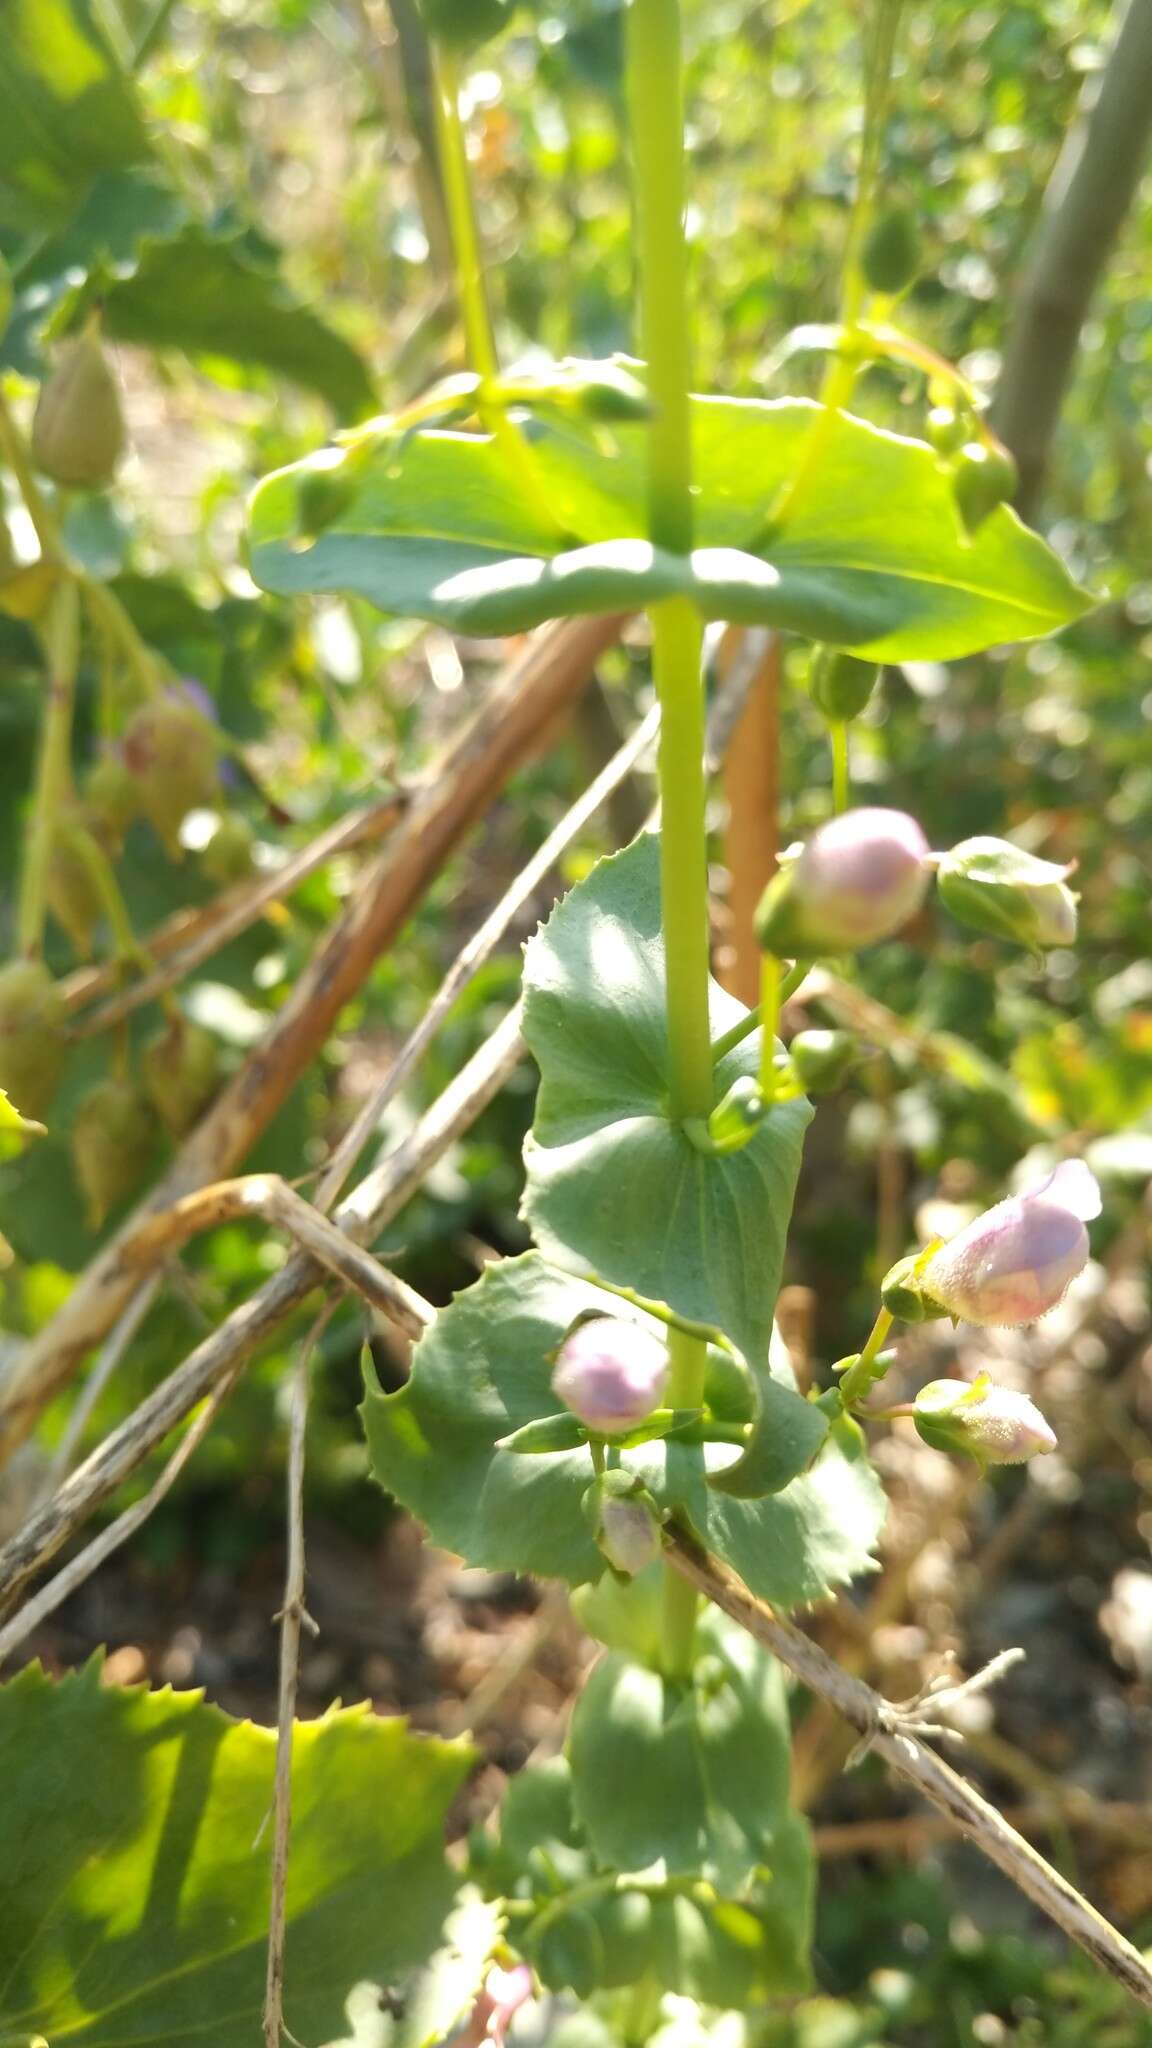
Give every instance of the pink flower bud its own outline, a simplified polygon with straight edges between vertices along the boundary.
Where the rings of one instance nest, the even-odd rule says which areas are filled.
[[[767,950],[780,956],[805,957],[860,948],[892,935],[920,909],[930,881],[929,846],[918,823],[908,815],[884,808],[862,808],[845,813],[821,827],[794,860],[785,865],[769,886],[757,912],[758,939]]]
[[[1056,1449],[1057,1438],[1037,1406],[1023,1393],[995,1386],[985,1374],[974,1383],[945,1379],[931,1382],[919,1392],[914,1405],[915,1422],[922,1437],[936,1449],[965,1450],[985,1464],[1006,1465],[1021,1463]]]
[[[618,1318],[595,1316],[576,1325],[559,1347],[552,1377],[553,1392],[591,1431],[604,1435],[623,1434],[639,1425],[662,1401],[668,1373],[667,1347],[640,1325]]]
[[[1067,1160],[1035,1188],[995,1205],[942,1247],[919,1277],[924,1292],[948,1314],[984,1326],[1014,1326],[1031,1322],[1054,1308],[1089,1259],[1089,1241],[1085,1223],[1100,1213],[1101,1197],[1095,1177],[1081,1160]]]
[[[502,2048],[511,2022],[520,2008],[535,1995],[533,1972],[526,1964],[518,1964],[508,1969],[495,1965],[490,1968],[460,2040],[460,2048],[482,2048],[482,2043],[493,2042],[496,2048]]]

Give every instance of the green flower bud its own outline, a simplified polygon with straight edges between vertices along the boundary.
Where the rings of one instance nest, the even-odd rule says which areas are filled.
[[[641,1480],[620,1467],[600,1475],[584,1496],[584,1509],[598,1546],[613,1572],[622,1578],[634,1578],[661,1556],[660,1524],[655,1504]]]
[[[104,912],[103,900],[94,878],[91,861],[85,857],[84,842],[92,840],[79,816],[66,814],[57,825],[53,834],[46,876],[46,897],[48,908],[66,933],[76,953],[86,961],[91,955],[91,937]]]
[[[145,1045],[141,1057],[141,1075],[146,1096],[173,1135],[179,1137],[195,1122],[215,1091],[219,1078],[219,1048],[214,1036],[203,1027],[183,1018],[175,1018]]]
[[[766,1109],[756,1080],[751,1076],[741,1076],[734,1082],[707,1120],[707,1133],[713,1153],[725,1155],[739,1151],[749,1142],[764,1119]]]
[[[789,1049],[793,1070],[805,1093],[810,1094],[828,1093],[838,1087],[858,1056],[858,1042],[852,1034],[841,1030],[815,1028],[799,1032],[792,1040]]]
[[[948,404],[934,406],[929,412],[926,425],[928,442],[942,457],[950,457],[956,454],[968,439],[969,425],[964,415],[956,411]]]
[[[179,828],[186,814],[194,808],[211,808],[219,794],[218,763],[220,742],[211,722],[183,691],[174,688],[136,712],[123,737],[124,760],[136,783],[139,807],[173,857],[181,858]]]
[[[877,219],[866,238],[861,256],[861,270],[870,290],[887,295],[901,293],[912,283],[919,269],[919,238],[915,218],[908,208],[898,205],[889,208]]]
[[[936,1450],[965,1452],[984,1465],[1019,1464],[1054,1450],[1058,1441],[1043,1415],[1025,1394],[995,1386],[986,1372],[973,1383],[948,1379],[933,1381],[919,1391],[914,1404],[914,1421],[921,1438]]]
[[[88,772],[82,790],[84,816],[96,836],[107,848],[118,852],[129,827],[139,813],[140,801],[138,784],[119,751],[109,750],[101,755]]]
[[[953,465],[951,477],[953,495],[962,524],[969,535],[974,535],[1000,505],[1012,499],[1018,486],[1018,469],[1011,455],[1003,448],[972,440],[962,447]]]
[[[125,427],[117,382],[101,344],[97,321],[92,320],[68,346],[42,387],[33,420],[30,448],[37,467],[61,486],[97,491],[109,485],[124,451]]]
[[[877,664],[828,647],[821,647],[816,651],[809,672],[809,690],[813,702],[830,724],[848,723],[861,714],[870,701],[881,671]]]
[[[13,961],[0,969],[0,1085],[20,1112],[33,1119],[41,1117],[55,1093],[66,1058],[66,1003],[46,967],[39,961]]]
[[[254,866],[254,834],[246,819],[238,814],[225,815],[200,855],[200,868],[207,878],[221,887],[228,887],[246,879],[252,874]]]
[[[948,910],[961,922],[977,930],[1036,949],[1073,944],[1077,929],[1076,897],[1067,885],[1068,867],[1045,861],[1006,841],[980,835],[964,841],[940,857],[937,868],[938,893]]]
[[[90,1227],[98,1228],[110,1212],[132,1192],[148,1170],[153,1155],[156,1133],[155,1117],[147,1101],[130,1082],[110,1078],[98,1084],[82,1101],[75,1115],[71,1137],[73,1159],[77,1177],[87,1203]]]

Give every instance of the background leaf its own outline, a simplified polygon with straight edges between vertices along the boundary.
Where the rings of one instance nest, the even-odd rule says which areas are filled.
[[[38,232],[55,228],[73,212],[100,173],[140,163],[149,157],[150,147],[132,86],[115,63],[85,0],[5,0],[0,30],[0,225]]]
[[[269,1846],[263,1828],[272,1798],[274,1732],[232,1720],[195,1694],[106,1688],[96,1661],[57,1684],[32,1665],[0,1692],[0,1774],[6,1789],[0,1813],[0,2036],[111,2048],[148,2039],[252,2048],[263,2000],[269,1888]],[[434,1950],[454,1884],[443,1854],[444,1815],[474,1761],[468,1745],[411,1735],[404,1722],[354,1707],[295,1728],[292,1855],[288,1888],[286,2017],[293,2030],[312,2040],[330,2040],[346,2030],[345,2002],[357,1984],[387,1985]]]

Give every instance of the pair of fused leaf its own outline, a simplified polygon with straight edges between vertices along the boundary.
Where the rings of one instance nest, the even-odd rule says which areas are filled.
[[[1065,1160],[1040,1183],[997,1204],[928,1256],[917,1254],[894,1265],[882,1285],[882,1300],[890,1313],[912,1323],[946,1315],[982,1326],[1020,1326],[1034,1321],[1056,1306],[1087,1263],[1090,1248],[1086,1224],[1100,1214],[1101,1200],[1098,1182],[1082,1160]]]
[[[1007,841],[981,836],[966,840],[942,855],[933,856],[919,824],[905,813],[867,806],[831,820],[783,864],[762,898],[757,915],[758,937],[766,950],[776,955],[802,958],[858,949],[894,935],[921,910],[934,870],[941,897],[949,911],[969,927],[1037,949],[1072,943],[1076,934],[1076,898],[1067,885],[1068,867],[1040,859]]]

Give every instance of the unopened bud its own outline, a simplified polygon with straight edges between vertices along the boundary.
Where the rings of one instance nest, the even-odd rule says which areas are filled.
[[[1053,1451],[1058,1441],[1045,1418],[1029,1397],[1016,1391],[995,1386],[986,1373],[972,1383],[946,1378],[932,1382],[919,1391],[914,1404],[914,1423],[923,1440],[938,1450],[966,1452],[983,1464],[1013,1465]]]
[[[968,439],[969,422],[949,404],[941,404],[932,407],[928,414],[926,426],[928,442],[945,459],[954,456]]]
[[[809,673],[809,689],[812,701],[830,723],[837,724],[849,722],[860,715],[870,701],[880,674],[879,666],[836,649],[821,647],[814,656]]]
[[[91,837],[81,819],[72,811],[60,818],[53,833],[45,881],[46,905],[66,933],[76,953],[85,960],[91,956],[91,936],[104,911],[103,900],[93,872],[92,860],[85,854],[85,842],[92,847]]]
[[[1085,1224],[1101,1212],[1100,1189],[1089,1168],[1080,1160],[1066,1160],[1035,1188],[1011,1197],[981,1215],[931,1257],[923,1273],[923,1290],[951,1316],[985,1326],[1014,1326],[1029,1323],[1055,1307],[1089,1259],[1089,1239]]]
[[[915,218],[905,206],[894,206],[887,209],[876,221],[866,238],[861,256],[861,269],[870,290],[892,296],[905,290],[915,277],[919,267],[919,240]]]
[[[215,1091],[219,1077],[219,1047],[215,1038],[202,1026],[180,1017],[175,1018],[145,1045],[141,1057],[141,1076],[147,1097],[173,1135],[180,1136],[194,1123]]]
[[[788,861],[768,885],[757,912],[757,933],[762,947],[779,957],[805,958],[852,950],[891,936],[916,913],[924,899],[930,877],[928,844],[917,822],[906,814],[884,808],[863,808],[845,813],[820,828],[795,859]]]
[[[22,1114],[35,1119],[41,1117],[55,1093],[66,1058],[66,1009],[63,997],[46,967],[39,961],[13,961],[0,969],[0,1086]]]
[[[622,1469],[607,1471],[596,1480],[586,1496],[585,1505],[597,1544],[612,1570],[623,1578],[634,1578],[661,1555],[660,1525],[653,1500],[640,1479]]]
[[[120,751],[110,750],[103,753],[89,770],[84,782],[82,794],[84,814],[93,831],[103,844],[114,851],[118,850],[130,825],[139,813],[139,788]]]
[[[483,2048],[486,2043],[493,2043],[495,2048],[504,2048],[508,2028],[519,2009],[534,1996],[535,1982],[532,1970],[522,1962],[509,1968],[493,1965],[488,1971],[469,2017],[462,2031],[454,2037],[459,2048]],[[482,1837],[487,1845],[491,1837]]]
[[[33,419],[30,447],[37,467],[63,487],[99,491],[110,482],[124,450],[125,430],[118,385],[101,343],[97,322],[93,319],[68,346],[42,387]]]
[[[734,1082],[708,1119],[707,1134],[710,1148],[715,1154],[725,1155],[739,1151],[749,1142],[764,1119],[766,1109],[757,1081],[751,1076],[741,1076]]]
[[[76,1175],[87,1202],[89,1221],[94,1229],[136,1186],[151,1163],[156,1137],[155,1117],[148,1103],[131,1083],[110,1078],[96,1085],[78,1106],[73,1123],[71,1141]]]
[[[211,808],[219,793],[219,740],[212,721],[201,708],[199,685],[189,684],[168,691],[136,712],[123,737],[123,756],[137,787],[139,807],[173,857],[181,857],[179,827],[189,811],[196,808]]]
[[[667,1346],[639,1324],[608,1316],[592,1316],[575,1325],[557,1351],[551,1384],[555,1394],[590,1430],[603,1435],[623,1435],[643,1422],[662,1401],[668,1376]]]
[[[247,820],[238,814],[228,814],[223,817],[200,854],[200,866],[206,877],[221,887],[228,887],[247,878],[254,869],[254,834]]]
[[[940,857],[936,873],[941,900],[958,920],[979,931],[1035,948],[1069,945],[1075,940],[1077,927],[1076,897],[1067,885],[1068,867],[1040,859],[1007,841],[991,837],[975,837],[962,842]]]
[[[857,1041],[851,1033],[836,1029],[814,1028],[797,1033],[790,1042],[789,1052],[794,1072],[805,1093],[814,1094],[828,1093],[838,1087],[858,1056],[859,1049]]]
[[[951,476],[953,496],[965,531],[973,536],[998,507],[1014,497],[1019,481],[1017,466],[1007,450],[981,441],[965,443],[955,458]]]

